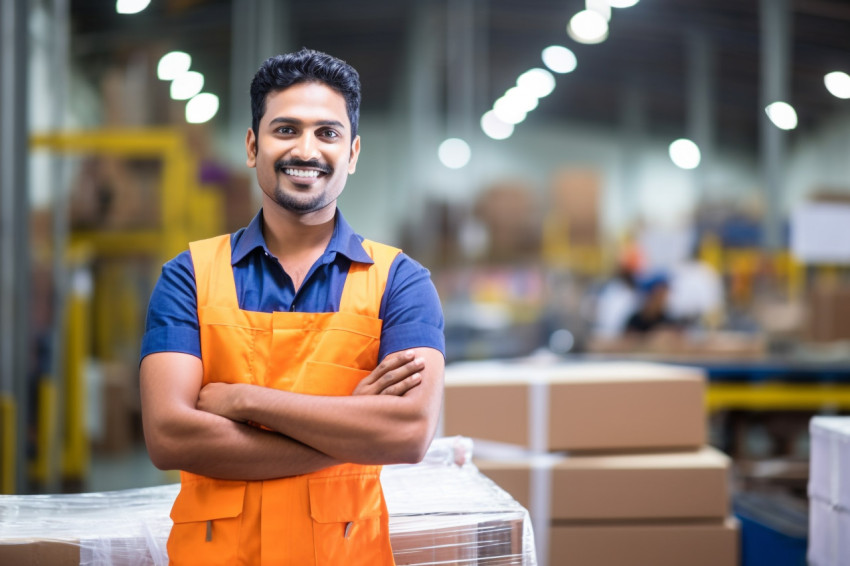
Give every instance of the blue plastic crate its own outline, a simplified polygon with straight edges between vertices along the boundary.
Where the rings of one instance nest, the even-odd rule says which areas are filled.
[[[741,523],[741,566],[807,566],[806,556],[808,540],[808,511],[804,505],[786,495],[758,494],[743,493],[734,498],[734,513]]]

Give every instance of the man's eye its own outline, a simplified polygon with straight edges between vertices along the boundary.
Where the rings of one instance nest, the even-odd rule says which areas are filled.
[[[337,138],[340,136],[339,135],[336,131],[332,130],[324,130],[321,135],[325,137],[332,138]]]
[[[290,134],[294,133],[294,132],[293,128],[289,127],[280,127],[276,129],[276,132],[282,134]]]

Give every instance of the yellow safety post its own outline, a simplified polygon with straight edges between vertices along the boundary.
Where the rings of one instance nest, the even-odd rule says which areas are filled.
[[[707,233],[703,237],[700,243],[699,250],[699,259],[703,262],[709,265],[718,273],[723,273],[723,253],[720,240],[715,234]]]
[[[17,415],[14,397],[4,394],[0,394],[0,425],[2,429],[0,452],[0,491],[4,494],[11,494],[15,493],[16,455],[17,440],[16,421]]]
[[[86,365],[90,350],[89,337],[90,324],[89,313],[91,286],[90,275],[86,269],[78,267],[72,274],[71,290],[67,303],[66,355],[64,440],[62,458],[63,477],[77,479],[84,478],[88,472],[90,460],[90,447],[86,429],[86,382],[85,375]]]
[[[33,479],[43,485],[47,484],[53,479],[55,466],[53,455],[55,451],[57,427],[57,406],[58,396],[56,384],[50,376],[45,376],[39,381],[38,394],[37,438],[35,459],[30,468],[30,474]]]
[[[806,270],[805,265],[798,262],[794,255],[788,251],[784,251],[777,254],[775,258],[775,264],[776,272],[785,278],[787,293],[789,300],[797,299],[801,297],[804,290]]]

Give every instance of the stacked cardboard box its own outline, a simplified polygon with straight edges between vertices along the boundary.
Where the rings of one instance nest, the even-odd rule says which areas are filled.
[[[456,364],[447,369],[443,424],[446,434],[463,434],[476,439],[476,465],[531,511],[540,565],[607,566],[651,564],[655,566],[693,565],[730,566],[738,563],[738,524],[729,515],[728,457],[705,444],[704,374],[701,370],[647,363],[606,363],[544,364],[527,362]]]
[[[809,489],[809,537],[808,560],[812,566],[850,566],[850,540],[847,535],[850,531],[850,440],[850,417],[814,417],[810,424],[811,452]]]

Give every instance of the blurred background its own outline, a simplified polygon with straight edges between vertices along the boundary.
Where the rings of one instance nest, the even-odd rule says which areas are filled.
[[[814,414],[838,414],[850,409],[850,75],[850,3],[843,0],[471,0],[346,1],[198,0],[1,0],[0,153],[2,295],[0,301],[0,416],[2,420],[2,493],[116,490],[177,480],[149,465],[141,436],[137,367],[147,302],[163,262],[185,249],[189,241],[247,225],[259,206],[258,188],[245,162],[244,139],[250,120],[248,86],[265,57],[305,46],[339,56],[359,70],[363,91],[361,160],[339,203],[347,219],[362,235],[402,247],[431,270],[445,309],[448,363],[548,354],[570,359],[646,359],[704,367],[709,377],[708,404],[712,444],[732,456],[741,486],[769,483],[803,499],[808,475],[808,419]]]

